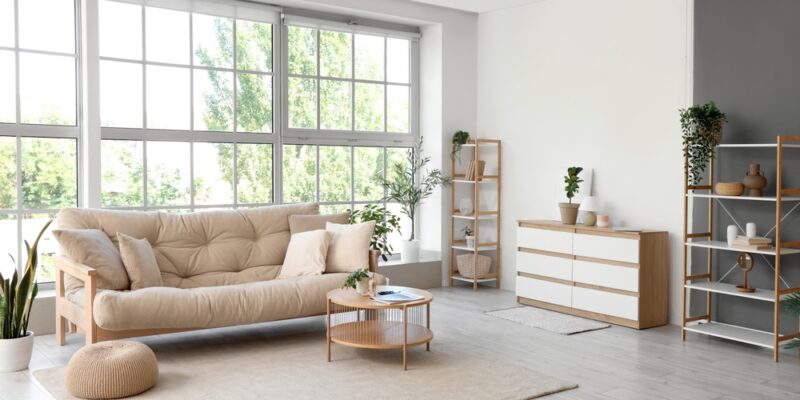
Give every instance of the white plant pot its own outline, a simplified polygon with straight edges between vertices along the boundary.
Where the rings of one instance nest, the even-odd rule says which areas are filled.
[[[28,330],[28,335],[24,337],[15,339],[0,339],[0,373],[5,372],[12,372],[26,369],[30,363],[34,341],[34,333]]]
[[[465,236],[466,243],[466,247],[469,248],[474,249],[475,247],[475,237],[473,236]]]
[[[411,241],[405,240],[401,240],[400,244],[401,262],[409,263],[414,262],[419,262],[420,241],[416,240]]]
[[[364,278],[356,282],[356,289],[357,293],[363,295],[369,293],[369,286],[370,278]]]

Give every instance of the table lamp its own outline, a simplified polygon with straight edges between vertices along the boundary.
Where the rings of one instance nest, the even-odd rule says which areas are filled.
[[[597,220],[595,212],[600,211],[598,201],[596,196],[586,196],[581,202],[579,210],[583,212],[583,224],[586,226],[595,226]]]

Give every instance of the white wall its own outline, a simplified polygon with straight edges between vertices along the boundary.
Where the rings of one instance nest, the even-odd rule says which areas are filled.
[[[479,15],[478,130],[480,136],[499,138],[504,141],[504,181],[502,231],[504,238],[502,288],[514,289],[514,253],[515,227],[517,219],[552,218],[553,201],[550,197],[554,178],[552,169],[573,164],[594,168],[593,194],[599,196],[602,206],[615,223],[670,231],[671,268],[671,314],[673,323],[680,320],[680,295],[682,211],[682,166],[681,143],[677,110],[689,102],[690,69],[686,61],[690,51],[688,0],[551,0]]]

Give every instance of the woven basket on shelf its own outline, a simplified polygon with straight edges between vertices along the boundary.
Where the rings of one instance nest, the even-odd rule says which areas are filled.
[[[477,276],[477,278],[483,278],[489,275],[492,261],[490,257],[482,255],[466,254],[457,256],[457,267],[460,274],[466,278],[472,278]],[[474,270],[473,267],[473,257],[477,257],[474,264]]]

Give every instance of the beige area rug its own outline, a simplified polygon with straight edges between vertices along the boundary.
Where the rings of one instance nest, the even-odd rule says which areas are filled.
[[[511,308],[486,312],[487,315],[515,322],[523,325],[537,328],[564,335],[569,335],[601,329],[610,328],[610,324],[564,314],[529,306],[520,306]]]
[[[255,337],[234,334],[206,337],[176,338],[169,342],[159,338],[142,340],[156,352],[160,367],[160,380],[156,387],[134,398],[141,399],[323,399],[337,400],[382,399],[393,400],[446,399],[530,399],[574,388],[578,385],[529,370],[521,366],[480,357],[473,348],[441,338],[435,338],[430,353],[422,346],[409,350],[409,371],[402,371],[402,352],[353,349],[333,344],[333,362],[327,363],[324,332],[282,337]],[[65,366],[34,371],[35,378],[58,400],[72,399],[63,384]]]

